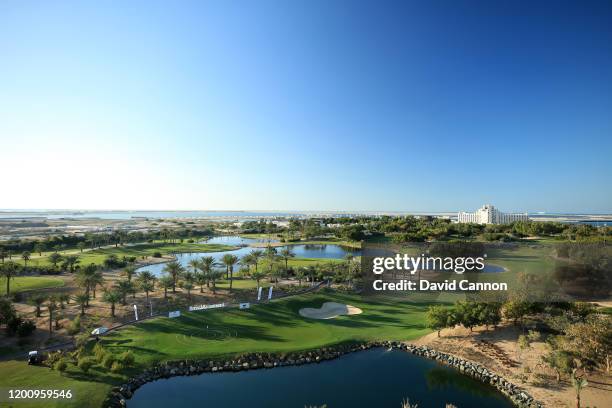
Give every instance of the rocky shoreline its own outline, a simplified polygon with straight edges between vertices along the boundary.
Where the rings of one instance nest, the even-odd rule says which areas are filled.
[[[130,379],[120,386],[113,387],[106,400],[104,406],[108,408],[118,408],[127,406],[127,400],[131,398],[134,392],[144,384],[161,379],[177,376],[198,375],[204,373],[211,373],[227,371],[235,372],[239,371],[316,363],[337,358],[349,353],[361,351],[377,347],[393,348],[434,360],[454,368],[462,373],[494,387],[512,401],[519,408],[543,408],[542,404],[534,399],[524,390],[478,364],[423,346],[417,346],[400,342],[384,341],[326,347],[312,351],[280,354],[262,353],[251,353],[224,360],[181,360],[164,362],[145,370],[137,376]]]

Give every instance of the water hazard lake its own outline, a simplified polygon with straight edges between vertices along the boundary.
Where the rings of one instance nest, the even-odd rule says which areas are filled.
[[[297,258],[312,258],[335,259],[342,259],[349,253],[355,256],[360,256],[362,252],[358,249],[345,247],[335,244],[298,244],[298,245],[288,245]],[[240,258],[246,255],[253,250],[263,250],[266,248],[256,248],[244,246],[235,250],[229,251],[186,253],[176,254],[177,261],[184,267],[187,268],[189,263],[192,259],[199,259],[204,256],[212,256],[218,263],[225,254],[232,254]],[[279,242],[276,240],[270,240],[263,238],[244,238],[237,236],[222,236],[209,239],[206,243],[215,244],[221,244],[234,246],[247,245],[254,243]],[[147,266],[139,268],[138,271],[147,270],[158,276],[162,275],[165,264],[161,263]],[[275,247],[278,254],[285,247]]]
[[[420,408],[443,407],[450,402],[459,408],[476,407],[511,408],[513,404],[493,388],[428,359],[397,350],[389,351],[381,348],[350,354],[335,360],[315,364],[231,373],[202,374],[197,376],[179,377],[155,381],[140,388],[128,402],[128,408],[164,408],[175,405],[178,400],[181,407],[252,408],[301,408],[312,405],[317,406],[327,404],[327,408],[399,408],[402,400],[408,398]]]

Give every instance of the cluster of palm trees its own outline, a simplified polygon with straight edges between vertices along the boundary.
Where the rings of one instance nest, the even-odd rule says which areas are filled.
[[[59,311],[64,309],[66,304],[70,302],[71,297],[65,293],[60,293],[58,294],[49,294],[51,295],[37,294],[29,299],[30,303],[35,307],[35,313],[36,317],[41,317],[43,307],[46,307],[49,313],[49,335],[52,336],[54,328],[57,331],[60,327],[60,321],[63,317],[63,314]]]

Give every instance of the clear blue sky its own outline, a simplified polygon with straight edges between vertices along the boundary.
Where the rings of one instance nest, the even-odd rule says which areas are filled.
[[[125,2],[1,1],[0,8],[0,170],[3,177],[1,208],[359,210],[470,211],[489,201],[503,210],[536,211],[612,212],[612,1],[479,1],[231,1],[159,1]]]

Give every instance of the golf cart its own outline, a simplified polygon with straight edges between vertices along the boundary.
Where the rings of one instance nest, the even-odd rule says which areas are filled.
[[[40,364],[45,360],[45,356],[41,353],[37,351],[30,351],[28,354],[28,365],[36,365]]]

